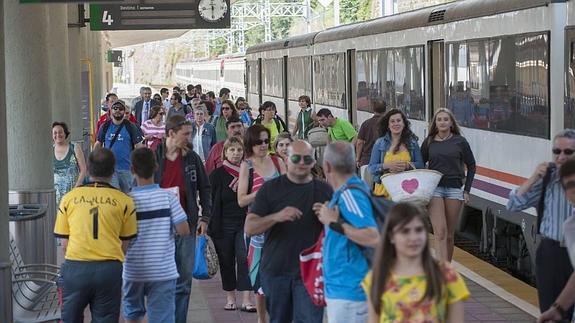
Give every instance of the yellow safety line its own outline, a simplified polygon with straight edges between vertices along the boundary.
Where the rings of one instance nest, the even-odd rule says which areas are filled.
[[[90,114],[89,112],[90,130],[91,144],[94,144],[95,140],[94,135],[95,128],[94,130],[94,122],[93,117],[94,115],[93,96],[92,71],[92,64],[90,59],[86,58],[82,59],[81,60],[82,63],[86,63],[88,65],[89,81],[89,106]]]

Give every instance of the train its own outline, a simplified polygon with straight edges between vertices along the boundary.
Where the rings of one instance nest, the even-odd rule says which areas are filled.
[[[204,91],[213,91],[217,95],[220,88],[230,88],[230,94],[232,98],[245,97],[245,61],[243,56],[223,56],[214,60],[209,59],[185,62],[179,62],[175,67],[174,78],[177,83],[185,86],[189,84],[201,84]]]
[[[466,0],[444,4],[261,44],[248,48],[244,60],[245,81],[236,84],[245,88],[244,96],[253,107],[265,101],[274,101],[279,113],[292,126],[299,110],[297,98],[304,94],[312,97],[313,109],[329,108],[336,117],[348,120],[358,127],[373,114],[369,105],[372,100],[384,98],[389,107],[402,109],[410,119],[412,129],[422,141],[426,136],[429,122],[437,109],[447,107],[454,113],[476,157],[477,173],[472,187],[470,201],[464,208],[457,229],[458,234],[478,243],[479,249],[515,273],[533,282],[534,276],[535,251],[538,240],[536,214],[533,208],[520,212],[506,211],[509,192],[529,178],[539,162],[550,160],[553,135],[565,128],[575,128],[575,5],[572,1],[552,0]]]

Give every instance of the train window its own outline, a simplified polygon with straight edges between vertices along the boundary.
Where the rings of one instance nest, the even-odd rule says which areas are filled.
[[[247,70],[246,72],[248,76],[247,80],[248,84],[247,83],[248,89],[248,93],[257,94],[258,94],[259,88],[259,65],[257,60],[255,61],[248,61],[247,64]]]
[[[314,65],[314,87],[315,91],[314,96],[315,103],[343,109],[347,109],[346,105],[345,60],[345,53],[340,53],[338,54],[332,54],[317,56],[313,57]]]
[[[549,138],[549,40],[548,33],[540,34],[518,35],[487,39],[452,43],[448,44],[447,53],[447,61],[448,71],[447,106],[454,114],[460,124],[467,127],[539,137]]]
[[[401,109],[412,119],[424,120],[425,116],[424,91],[424,51],[423,46],[405,48],[362,51],[356,53],[357,102],[358,110],[372,112],[371,101],[378,98],[385,100],[389,107]]]
[[[567,43],[565,48],[567,61],[565,63],[566,72],[565,79],[565,93],[566,93],[564,105],[564,127],[574,129],[575,127],[575,29],[568,29],[566,32]]]
[[[294,57],[288,59],[288,99],[298,101],[299,96],[303,95],[307,95],[311,97],[311,57]]]
[[[263,60],[262,68],[263,84],[263,92],[265,95],[282,98],[283,96],[283,59],[271,59]]]

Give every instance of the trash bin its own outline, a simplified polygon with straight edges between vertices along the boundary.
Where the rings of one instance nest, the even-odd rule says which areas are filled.
[[[24,191],[9,191],[9,207],[10,233],[13,237],[22,255],[23,261],[28,264],[41,263],[56,264],[56,243],[53,235],[53,231],[56,213],[55,210],[55,190]]]

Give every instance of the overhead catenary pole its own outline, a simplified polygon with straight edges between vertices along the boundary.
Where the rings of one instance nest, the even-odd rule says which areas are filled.
[[[340,7],[339,0],[334,0],[333,5],[334,3],[334,26],[339,26],[340,24]]]

